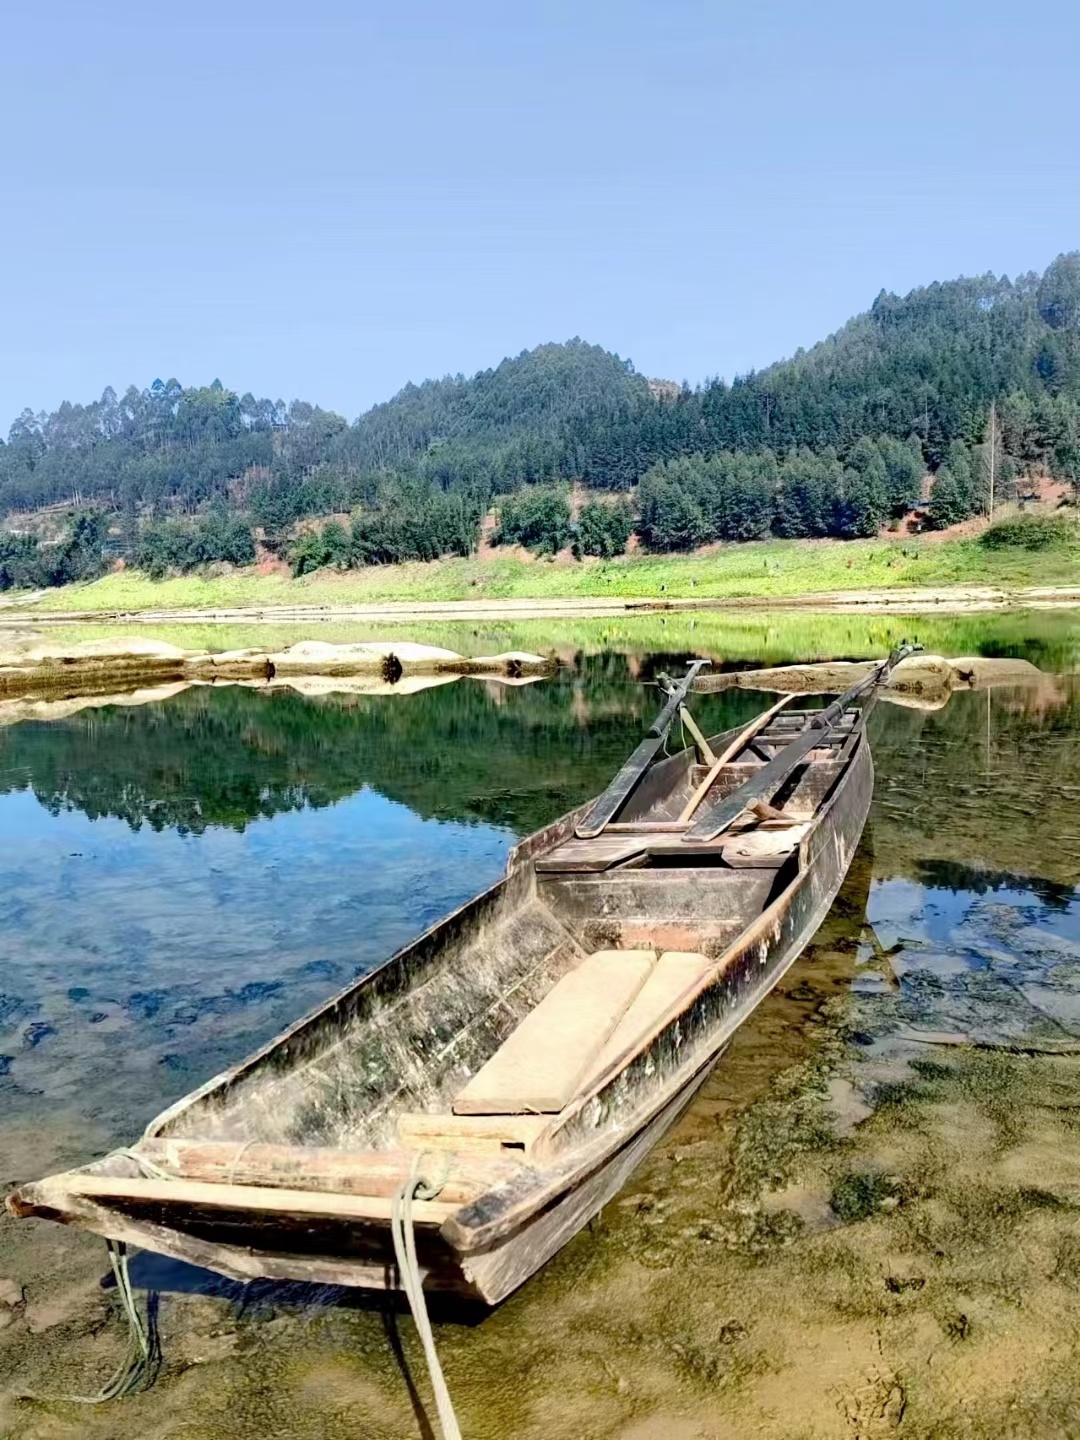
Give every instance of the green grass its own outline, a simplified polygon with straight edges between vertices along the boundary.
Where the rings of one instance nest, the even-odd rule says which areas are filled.
[[[576,655],[603,653],[699,655],[725,662],[743,660],[770,665],[839,658],[880,658],[903,639],[917,640],[932,654],[1034,656],[1042,668],[1057,673],[1080,668],[1080,609],[1044,609],[958,610],[946,605],[918,615],[869,611],[822,613],[811,608],[765,609],[723,605],[714,609],[560,618],[519,616],[516,612],[479,619],[340,619],[279,621],[161,621],[140,625],[138,634],[197,651],[219,651],[252,647],[272,651],[315,637],[335,644],[392,638],[442,646],[473,657],[511,650],[556,654],[570,663]],[[102,621],[86,620],[49,626],[47,640],[57,645],[103,638]],[[131,625],[111,620],[107,633],[131,634]]]
[[[558,562],[499,556],[373,567],[342,573],[326,571],[296,579],[244,571],[213,577],[194,575],[155,581],[134,570],[113,574],[91,584],[66,587],[46,593],[35,608],[50,610],[129,610],[291,605],[365,604],[394,601],[613,599],[787,597],[851,590],[980,584],[1009,588],[1080,583],[1080,545],[1038,554],[1022,549],[988,550],[975,539],[944,541],[775,541],[727,546],[705,555],[624,557],[615,561]]]

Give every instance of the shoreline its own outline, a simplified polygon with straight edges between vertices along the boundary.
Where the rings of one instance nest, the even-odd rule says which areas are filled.
[[[879,613],[910,614],[1080,607],[1080,585],[1006,588],[987,584],[810,592],[796,595],[763,595],[659,599],[654,597],[620,598],[507,599],[273,604],[203,607],[196,606],[128,609],[42,609],[34,602],[0,601],[0,628],[79,624],[157,625],[188,622],[231,624],[246,623],[316,622],[323,620],[385,621],[608,618],[644,613],[744,610],[801,610],[837,613]]]

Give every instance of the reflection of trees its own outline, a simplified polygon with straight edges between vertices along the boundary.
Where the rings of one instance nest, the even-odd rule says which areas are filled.
[[[661,704],[658,692],[631,677],[624,655],[582,658],[574,669],[529,687],[510,688],[468,680],[406,697],[328,696],[315,702],[285,691],[260,693],[240,688],[192,689],[162,703],[81,713],[53,723],[25,722],[0,737],[0,789],[30,788],[49,810],[79,809],[92,818],[115,815],[133,825],[198,833],[214,825],[242,829],[251,820],[290,810],[329,805],[367,785],[425,817],[498,823],[525,834],[602,788]],[[736,723],[760,709],[760,696],[739,695],[696,698],[694,710],[713,731]],[[655,668],[680,669],[680,657],[661,657]]]
[[[995,870],[951,860],[929,860],[918,861],[917,870],[918,878],[929,887],[981,895],[1003,890],[1027,892],[1039,899],[1049,909],[1065,909],[1075,894],[1074,886],[1030,875],[1020,875],[1015,872]]]
[[[871,730],[877,778],[873,826],[879,875],[903,874],[926,880],[935,874],[946,884],[959,877],[958,866],[982,871],[988,889],[1003,883],[997,872],[1045,879],[1060,904],[1062,886],[1071,889],[1080,875],[1080,840],[1075,819],[1080,787],[1080,684],[1066,680],[1052,697],[1039,690],[1001,690],[986,694],[959,692],[940,711],[926,712],[881,704],[876,710]],[[972,888],[970,871],[961,888]]]
[[[78,809],[90,817],[117,816],[132,825],[196,832],[218,825],[241,829],[255,819],[290,810],[330,805],[367,785],[425,818],[495,823],[525,834],[601,790],[659,707],[659,694],[645,682],[661,669],[677,674],[683,663],[679,654],[656,655],[633,676],[627,656],[610,653],[585,657],[553,679],[518,689],[469,680],[405,697],[331,696],[315,701],[285,691],[260,693],[238,688],[192,689],[159,704],[83,712],[53,723],[26,722],[0,733],[0,789],[30,788],[49,810]],[[1080,847],[1074,818],[1080,787],[1080,685],[1064,681],[1059,691],[958,692],[943,710],[927,712],[880,704],[871,723],[877,781],[874,810],[875,873],[992,890],[1014,875],[1037,877],[1060,904],[1080,873]],[[767,698],[750,691],[694,696],[693,710],[707,732],[717,732],[755,715]]]

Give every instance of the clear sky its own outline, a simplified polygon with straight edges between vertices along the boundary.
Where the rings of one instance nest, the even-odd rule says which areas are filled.
[[[645,374],[680,380],[745,371],[815,342],[887,289],[898,291],[955,274],[1036,270],[1080,242],[1080,15],[1075,0],[731,3],[727,0],[492,0],[278,0],[90,5],[83,0],[13,0],[4,10],[0,132],[0,431],[26,404],[37,410],[174,375],[187,385],[218,378],[243,393],[313,400],[353,416],[411,379],[483,368],[536,343],[578,335],[630,357]]]

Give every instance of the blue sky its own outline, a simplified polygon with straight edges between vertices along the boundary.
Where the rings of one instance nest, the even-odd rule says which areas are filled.
[[[322,0],[91,6],[47,1],[5,10],[0,119],[0,431],[18,413],[174,375],[187,384],[213,379],[262,396],[312,399],[353,416],[413,378],[483,368],[538,342],[578,335],[629,356],[645,374],[692,381],[749,370],[814,342],[870,303],[877,292],[985,270],[1016,275],[1080,245],[1080,9],[1068,3],[832,3],[582,0],[569,3]]]

